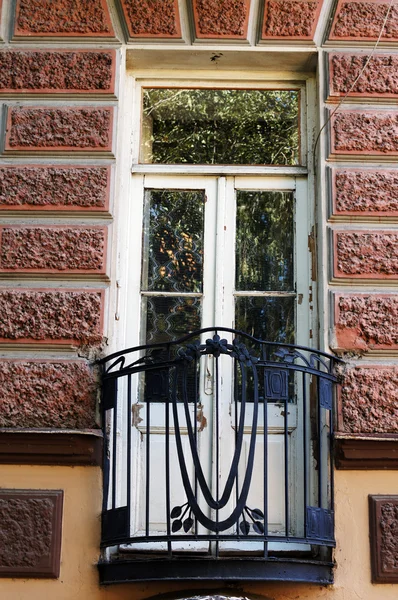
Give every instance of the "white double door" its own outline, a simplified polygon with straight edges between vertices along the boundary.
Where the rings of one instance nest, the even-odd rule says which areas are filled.
[[[184,292],[149,289],[145,264],[151,251],[150,242],[144,232],[141,251],[144,264],[140,287],[141,307],[141,344],[148,340],[148,320],[145,313],[149,302],[163,298],[197,303],[201,327],[224,326],[238,329],[245,323],[249,325],[249,334],[257,335],[266,328],[253,322],[256,316],[267,321],[267,309],[272,311],[270,331],[280,338],[267,341],[293,342],[307,347],[309,334],[309,264],[308,241],[309,227],[306,182],[305,178],[266,176],[262,177],[164,176],[146,175],[135,179],[134,204],[143,206],[143,222],[148,224],[148,193],[165,190],[177,193],[195,190],[203,192],[203,246],[201,250],[202,285],[200,291]],[[260,403],[253,474],[247,504],[253,509],[268,505],[268,533],[278,535],[301,534],[303,491],[297,483],[302,466],[302,399],[292,383],[288,405],[277,401]],[[180,505],[186,510],[185,519],[190,514],[177,455],[173,417],[171,407],[169,418],[169,461],[166,465],[166,408],[163,402],[152,403],[149,411],[137,377],[135,399],[141,417],[133,424],[131,461],[132,477],[132,509],[131,534],[136,537],[161,536],[171,531],[170,509]],[[197,423],[197,443],[201,466],[213,496],[222,493],[233,459],[236,431],[236,410],[240,411],[240,404],[233,406],[233,374],[226,361],[220,383],[218,415],[215,414],[214,383],[214,358],[202,359],[199,400],[190,404],[190,423]],[[280,266],[280,279],[291,269],[286,281],[278,289],[240,289],[246,281],[236,275],[237,263],[242,269],[245,261],[238,256],[245,233],[237,214],[260,195],[268,206],[281,194],[290,199],[284,224],[293,230],[280,234],[280,223],[278,239],[269,240],[270,244],[285,246],[279,253],[279,262],[293,262]],[[183,406],[179,404],[178,411],[183,449],[192,487],[195,485],[194,469],[188,437],[188,428]],[[246,410],[242,455],[239,464],[239,476],[242,481],[246,467],[252,430],[253,404],[249,403]],[[279,302],[289,307],[289,330],[284,332],[284,310],[278,310]],[[180,547],[207,550],[208,543],[185,542]],[[198,491],[198,504],[211,519],[213,513]],[[233,493],[221,516],[227,517],[234,509],[235,497]],[[257,230],[249,224],[249,244],[258,244]],[[199,524],[189,530],[187,534],[206,533],[205,528]],[[157,541],[153,543],[153,550],[167,549],[166,543]],[[264,501],[264,478],[267,472],[267,502]],[[268,288],[279,278],[271,277],[268,284],[259,287]],[[267,469],[264,464],[264,443],[267,447]],[[166,501],[165,488],[170,489],[170,502]],[[257,220],[262,213],[261,207],[254,212]],[[224,533],[236,533],[237,524]],[[270,227],[269,216],[264,219],[264,227]],[[261,251],[265,261],[268,251],[265,246]],[[264,436],[264,421],[267,425],[268,436]],[[156,319],[151,319],[152,327],[156,327]],[[242,307],[255,307],[251,312]],[[156,333],[151,332],[152,340],[156,339]],[[287,495],[289,499],[288,510],[285,502]],[[286,423],[286,406],[288,406],[288,419]],[[169,483],[165,482],[169,469]],[[231,342],[232,336],[224,334]]]

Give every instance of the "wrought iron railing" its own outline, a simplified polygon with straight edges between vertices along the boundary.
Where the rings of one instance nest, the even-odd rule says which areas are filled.
[[[104,462],[104,496],[102,520],[102,547],[121,545],[122,551],[132,557],[147,552],[157,553],[157,560],[190,552],[213,558],[251,554],[264,559],[290,549],[314,558],[314,549],[334,546],[333,507],[333,470],[331,448],[335,357],[304,347],[263,341],[241,332],[221,327],[196,331],[176,341],[142,346],[115,353],[101,361],[103,372],[102,405],[105,443]]]

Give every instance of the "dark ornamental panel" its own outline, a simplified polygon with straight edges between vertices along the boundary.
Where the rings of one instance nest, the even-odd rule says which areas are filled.
[[[10,490],[2,489],[0,495],[0,576],[7,577],[30,577],[53,578],[59,577],[60,566],[63,490]]]
[[[398,496],[376,495],[374,496],[369,496],[369,514],[372,579],[372,583],[398,583]]]

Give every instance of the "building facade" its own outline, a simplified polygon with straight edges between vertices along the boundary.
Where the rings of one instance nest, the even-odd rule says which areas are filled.
[[[218,593],[279,599],[396,599],[398,579],[398,172],[398,11],[392,0],[0,0],[0,407],[0,596],[12,600],[54,595],[61,599],[131,599],[174,593],[179,597]],[[208,336],[185,339],[173,355],[171,342],[206,327]],[[156,344],[133,357],[126,349]],[[251,347],[260,337],[276,347]]]

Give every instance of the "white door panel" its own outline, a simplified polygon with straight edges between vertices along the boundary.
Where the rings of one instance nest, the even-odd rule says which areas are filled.
[[[205,190],[204,224],[203,291],[195,294],[173,292],[165,294],[160,291],[142,291],[142,298],[169,296],[187,298],[195,296],[201,302],[201,327],[235,327],[235,302],[244,297],[273,299],[277,304],[279,297],[295,298],[295,343],[308,346],[309,281],[309,256],[307,248],[307,213],[306,182],[292,177],[222,177],[145,175],[144,189],[169,190]],[[294,194],[294,274],[292,289],[284,293],[270,290],[235,291],[236,195],[238,191],[275,192],[281,191]],[[198,448],[201,464],[207,480],[211,482],[213,496],[222,491],[229,472],[234,450],[236,430],[231,402],[233,381],[231,359],[225,358],[221,361],[222,377],[219,427],[216,431],[216,418],[212,393],[214,389],[214,361],[210,357],[204,361],[200,379],[200,395],[196,409],[192,403],[191,415],[192,423],[199,417],[201,430],[198,434]],[[302,448],[302,424],[299,419],[301,399],[297,389],[287,403],[271,402],[267,403],[268,508],[269,534],[286,534],[286,518],[284,506],[285,490],[285,464],[289,463],[288,490],[295,489],[297,474],[302,468],[298,448]],[[149,534],[167,533],[167,517],[163,491],[166,485],[165,442],[165,404],[161,402],[151,405],[149,467],[150,516]],[[145,535],[146,504],[147,436],[145,400],[137,389],[137,401],[143,405],[140,416],[143,420],[136,425],[134,435],[135,463],[132,467],[134,487],[139,480],[139,492],[132,490],[132,498],[136,500],[132,512],[132,535]],[[259,411],[253,478],[247,504],[252,508],[264,508],[264,403]],[[170,508],[184,504],[186,497],[181,477],[174,436],[172,411],[170,406]],[[248,450],[253,418],[253,404],[248,402],[246,408],[243,449],[239,465],[239,478],[243,477],[248,458]],[[183,449],[191,479],[194,486],[194,470],[183,409],[181,404],[178,409],[182,431]],[[220,520],[230,513],[234,502],[233,497],[220,514]],[[290,528],[295,526],[295,508],[291,505],[289,515]],[[289,461],[285,456],[286,441],[285,422],[286,408],[288,413],[287,442]],[[145,343],[145,319],[142,320],[142,343]],[[201,508],[205,510],[205,502],[201,499]]]

